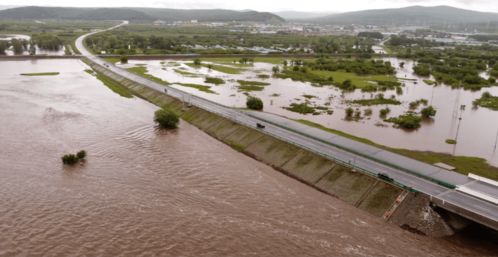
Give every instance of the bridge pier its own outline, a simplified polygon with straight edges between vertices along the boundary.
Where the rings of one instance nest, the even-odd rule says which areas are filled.
[[[441,237],[453,235],[455,233],[455,229],[446,221],[444,217],[431,206],[430,196],[420,193],[409,193],[389,218],[388,221],[412,232],[434,237]]]

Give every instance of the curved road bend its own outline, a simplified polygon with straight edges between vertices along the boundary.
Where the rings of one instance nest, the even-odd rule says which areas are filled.
[[[463,216],[494,229],[498,231],[498,206],[488,202],[439,185],[433,182],[414,175],[402,170],[373,159],[362,156],[335,146],[317,139],[313,137],[305,136],[308,131],[299,131],[299,134],[287,128],[289,120],[282,124],[280,120],[276,119],[269,122],[268,117],[259,117],[209,101],[168,86],[167,95],[186,101],[195,106],[220,115],[240,124],[250,127],[255,127],[256,123],[265,123],[266,128],[262,132],[274,137],[306,149],[327,158],[347,165],[353,164],[354,168],[368,172],[374,175],[381,173],[386,174],[399,183],[431,196],[436,204],[442,208],[452,211],[459,210],[466,212]],[[141,84],[159,92],[164,93],[165,86],[139,76],[111,64],[89,52],[84,46],[83,42],[86,37],[98,33],[114,29],[127,24],[126,21],[118,25],[105,30],[96,31],[83,35],[76,40],[76,46],[83,56],[117,74],[121,76]],[[409,159],[407,164],[428,165],[423,163]],[[461,184],[475,183],[475,181],[464,179]],[[489,191],[498,192],[497,188],[493,188]],[[482,222],[482,218],[487,221]],[[463,175],[453,174],[459,176]]]

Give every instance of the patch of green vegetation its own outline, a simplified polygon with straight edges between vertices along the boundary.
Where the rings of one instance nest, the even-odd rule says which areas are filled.
[[[190,83],[174,83],[185,87],[187,87],[194,88],[200,91],[207,93],[216,94],[216,92],[211,90],[210,88],[212,87],[208,86],[202,85]]]
[[[307,94],[303,94],[302,96],[306,99],[310,99],[317,98],[316,96]]]
[[[135,66],[137,67],[128,68],[127,70],[138,75],[155,82],[164,85],[169,85],[170,83],[159,78],[154,76],[147,73],[148,71],[147,67],[143,66]]]
[[[290,106],[286,107],[282,107],[285,109],[294,112],[306,115],[308,114],[312,114],[316,115],[320,113],[318,112],[317,112],[315,107],[311,106],[307,103],[306,102],[304,103],[291,103]]]
[[[217,27],[195,26],[154,26],[150,24],[130,24],[117,29],[89,36],[86,40],[91,49],[95,52],[105,51],[111,54],[119,54],[123,52],[127,54],[167,54],[184,53],[211,54],[249,54],[253,55],[258,53],[250,49],[241,49],[237,47],[257,47],[289,49],[283,53],[294,54],[306,54],[310,52],[307,48],[309,47],[312,52],[318,54],[327,54],[338,53],[368,56],[372,52],[373,39],[346,35],[337,36],[325,35],[269,34],[253,34],[246,30],[238,32],[230,30],[231,26]],[[265,62],[277,64],[282,64],[282,61],[291,58],[275,55],[281,51],[276,50],[274,55],[262,58],[258,57],[252,58],[256,62]],[[225,59],[216,58],[218,62],[226,61],[231,62],[238,61],[244,57],[230,57]],[[195,48],[194,45],[201,45],[203,48]],[[220,45],[225,47],[223,49],[219,48]],[[306,48],[299,46],[307,46]]]
[[[266,86],[270,85],[270,83],[255,81],[238,80],[236,81],[242,86]]]
[[[249,85],[242,85],[237,88],[241,91],[249,92],[256,91],[263,91],[264,89],[264,87],[263,86]]]
[[[447,139],[444,141],[448,144],[454,145],[457,144],[457,141],[453,139]]]
[[[401,103],[400,101],[392,98],[384,98],[384,94],[380,94],[375,97],[376,98],[370,99],[361,99],[349,101],[350,103],[364,106],[381,105],[400,105]]]
[[[174,129],[178,127],[179,119],[179,115],[177,114],[172,110],[168,108],[163,108],[156,111],[154,117],[154,121],[158,124],[160,128],[165,129]]]
[[[436,85],[436,81],[426,79],[422,80],[428,85]]]
[[[428,100],[426,99],[418,99],[420,100],[413,101],[409,103],[409,108],[410,110],[414,110],[419,109],[417,108],[421,105],[427,106],[428,104]]]
[[[256,57],[255,59],[254,57],[254,62],[258,62],[274,64],[276,65],[281,64],[285,61],[289,59],[290,58],[280,57]]]
[[[72,55],[72,50],[70,45],[68,44],[67,43],[64,47],[65,56],[66,55]]]
[[[121,61],[120,58],[114,57],[105,57],[104,60],[108,62],[113,64],[117,63]]]
[[[339,70],[335,71],[312,69],[307,69],[306,67],[296,68],[297,66],[285,69],[280,73],[276,72],[275,76],[281,78],[290,78],[296,81],[308,82],[320,85],[334,85],[344,90],[353,90],[357,88],[361,89],[364,91],[372,91],[392,89],[401,86],[401,85],[393,75],[358,75],[352,72],[343,71]]]
[[[309,82],[313,84],[314,85],[322,86],[327,85],[334,85],[334,79],[331,77],[325,77],[308,71],[304,69],[302,70],[295,70],[285,69],[281,72],[276,72],[274,76],[284,79],[290,79],[294,81]]]
[[[206,57],[208,58],[203,58],[203,60],[213,63],[215,63],[224,65],[228,65],[238,67],[250,67],[253,65],[254,59],[245,57],[240,58],[228,57]]]
[[[379,116],[380,118],[385,119],[390,112],[391,111],[390,109],[386,107],[386,108],[380,110],[379,112]]]
[[[239,152],[243,152],[245,148],[243,145],[235,143],[229,143],[229,146],[233,148],[235,150]]]
[[[332,77],[337,84],[341,84],[345,81],[350,80],[353,85],[357,88],[361,89],[365,91],[376,91],[380,84],[384,82],[389,82],[396,83],[397,81],[395,77],[390,75],[369,75],[361,76],[354,73],[342,71],[325,71],[319,70],[321,71],[313,71],[311,72],[322,76],[323,77]]]
[[[491,95],[489,92],[484,92],[481,97],[482,98],[477,99],[473,102],[474,106],[479,106],[493,110],[498,111],[498,97],[496,96]]]
[[[85,72],[92,75],[95,75],[95,72],[91,69],[85,69]]]
[[[174,69],[175,72],[184,76],[189,77],[199,77],[199,74],[194,73],[190,72],[180,69]]]
[[[72,166],[80,162],[80,161],[84,161],[87,155],[85,150],[81,150],[76,154],[67,154],[61,157],[61,159],[64,165],[67,165]]]
[[[305,125],[319,129],[357,141],[406,156],[426,163],[431,164],[442,162],[452,166],[456,168],[455,172],[457,172],[466,175],[469,173],[473,173],[485,177],[496,180],[498,180],[498,167],[491,166],[485,159],[475,157],[459,156],[453,156],[449,154],[424,151],[416,151],[412,150],[391,148],[375,143],[372,141],[365,138],[358,137],[338,130],[332,129],[310,121],[301,119],[297,121]]]
[[[41,73],[22,73],[19,75],[26,76],[55,76],[61,74],[58,72],[43,72]]]
[[[425,77],[433,76],[436,84],[444,83],[454,88],[463,88],[467,90],[478,90],[484,87],[489,87],[494,85],[496,81],[485,79],[480,76],[480,73],[488,71],[489,67],[494,67],[496,58],[498,52],[496,48],[483,46],[458,46],[453,48],[435,49],[428,47],[409,47],[404,50],[400,50],[400,57],[407,58],[412,58],[416,60],[418,64],[413,67],[414,74]]]
[[[204,67],[220,72],[228,74],[233,74],[231,75],[239,74],[244,71],[244,69],[236,67],[232,67],[224,65],[209,64],[203,63],[199,64],[193,63],[186,63],[186,65],[187,65],[194,68],[199,68]]]
[[[372,116],[373,112],[373,110],[369,108],[367,109],[365,109],[364,112],[364,116],[368,116],[366,117]]]
[[[248,109],[262,111],[264,106],[262,100],[259,98],[251,96],[247,97],[246,106]]]
[[[393,117],[385,120],[384,121],[396,124],[397,127],[407,129],[416,129],[420,127],[420,124],[422,120],[422,117],[413,113],[407,113],[397,117]]]
[[[120,58],[121,65],[122,64],[127,64],[128,62],[128,56],[124,55],[123,54]],[[139,66],[141,66],[140,64]]]
[[[421,114],[422,118],[427,119],[433,118],[436,114],[437,112],[433,106],[430,106],[426,107],[421,110]]]
[[[257,77],[261,79],[269,79],[270,77],[270,75],[264,74],[258,74]]]
[[[206,77],[204,82],[207,83],[218,85],[225,84],[225,81],[223,79],[214,77]]]
[[[128,98],[132,98],[133,94],[129,89],[117,82],[101,73],[97,72],[96,73],[96,78],[99,80],[112,91],[117,94],[123,97]]]

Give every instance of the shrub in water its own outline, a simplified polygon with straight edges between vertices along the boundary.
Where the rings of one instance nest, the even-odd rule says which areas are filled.
[[[155,114],[154,121],[159,124],[160,127],[166,129],[173,129],[177,128],[179,122],[179,118],[177,114],[172,111],[168,109],[161,109],[155,112]]]
[[[67,154],[63,156],[62,159],[63,164],[70,165],[75,165],[79,160],[79,159],[76,155],[72,154]]]
[[[437,111],[432,107],[434,106],[429,106],[427,107],[423,109],[422,108],[421,114],[423,118],[427,119],[435,116]]]
[[[249,97],[248,96],[246,103],[247,108],[253,110],[263,110],[263,103],[261,99],[256,97],[251,97],[253,96]]]
[[[79,158],[78,159],[82,160],[86,158],[86,151],[82,150],[80,151],[75,155]]]

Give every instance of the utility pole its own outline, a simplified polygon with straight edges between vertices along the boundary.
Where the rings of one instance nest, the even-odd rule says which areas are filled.
[[[498,144],[498,131],[497,129],[497,133],[495,141],[494,150],[495,152]]]
[[[461,123],[463,114],[464,110],[465,112],[466,105],[460,105],[460,115],[458,119],[457,131],[456,132],[455,140],[457,143],[458,145],[458,137]],[[456,143],[455,145],[453,154],[455,155],[456,147]]]

